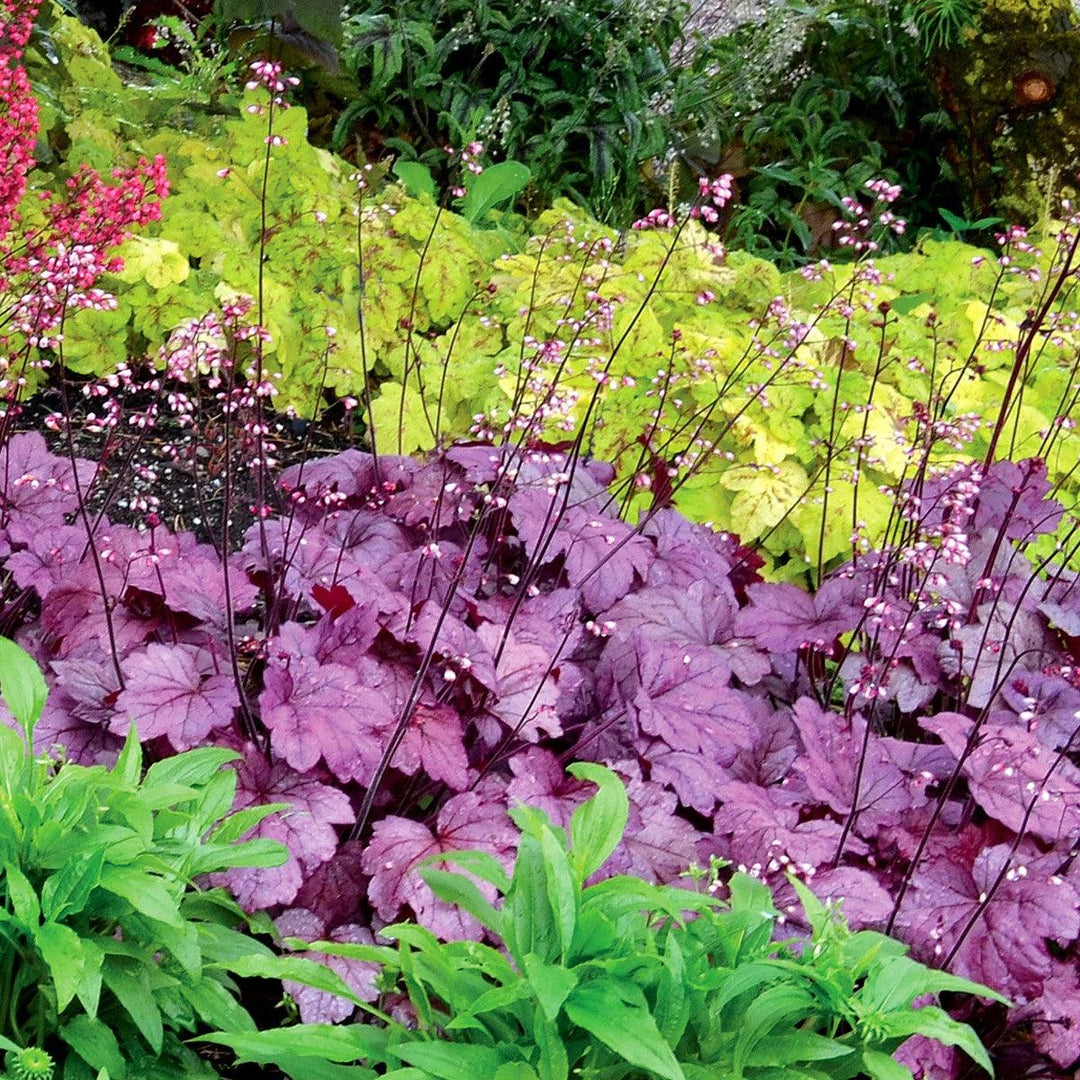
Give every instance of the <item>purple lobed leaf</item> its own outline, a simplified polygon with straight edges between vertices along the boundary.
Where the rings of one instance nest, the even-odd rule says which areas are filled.
[[[125,689],[119,694],[116,705],[117,713],[110,726],[114,734],[125,735],[133,723],[142,739],[165,737],[178,753],[202,744],[212,731],[230,724],[240,700],[233,677],[207,650],[183,645],[169,646],[151,643],[144,649],[128,655],[124,662]]]

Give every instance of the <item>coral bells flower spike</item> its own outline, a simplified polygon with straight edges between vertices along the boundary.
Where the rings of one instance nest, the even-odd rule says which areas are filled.
[[[19,62],[31,34],[38,7],[38,0],[0,0],[0,255],[9,250],[7,239],[18,218],[17,207],[25,190],[26,176],[33,165],[32,153],[38,129],[38,111],[25,70]]]
[[[115,299],[93,286],[102,274],[120,269],[120,261],[110,256],[132,228],[160,218],[160,201],[169,193],[165,159],[141,160],[133,170],[114,170],[112,183],[105,182],[94,170],[84,167],[68,180],[61,193],[42,193],[44,225],[23,236],[18,232],[19,205],[26,192],[26,177],[33,165],[32,152],[38,130],[38,110],[28,78],[20,62],[38,10],[38,0],[0,0],[0,298],[0,320],[23,337],[13,352],[0,356],[0,392],[11,402],[25,383],[25,370],[31,362],[30,348],[55,348],[62,339],[61,329],[68,310],[115,307]]]

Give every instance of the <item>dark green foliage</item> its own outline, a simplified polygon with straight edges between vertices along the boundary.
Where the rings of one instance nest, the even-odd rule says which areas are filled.
[[[672,0],[656,5],[599,0],[576,3],[446,0],[434,5],[421,0],[362,0],[346,22],[343,64],[353,83],[335,131],[337,149],[355,137],[368,149],[378,143],[441,168],[446,143],[459,147],[477,137],[497,159],[516,159],[532,170],[531,206],[546,205],[557,196],[570,196],[604,220],[625,225],[650,202],[638,169],[677,143],[694,95],[704,97],[702,71],[676,68],[671,53],[682,38],[688,3]]]
[[[741,175],[742,201],[729,224],[728,239],[789,266],[832,247],[831,222],[839,216],[840,198],[859,189],[872,174],[903,184],[906,214],[913,227],[938,225],[938,206],[960,211],[965,200],[947,162],[952,128],[933,91],[931,51],[961,42],[973,5],[965,0],[921,0],[866,3],[858,0],[776,4],[766,23],[744,26],[707,46],[715,69],[718,124],[710,154]]]

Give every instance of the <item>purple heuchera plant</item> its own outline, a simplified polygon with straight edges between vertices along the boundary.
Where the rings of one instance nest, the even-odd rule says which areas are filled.
[[[726,856],[768,880],[793,918],[797,909],[785,873],[801,875],[823,896],[843,897],[852,923],[898,932],[921,958],[1008,993],[1043,1051],[1064,1067],[1077,1058],[1080,1035],[1080,875],[1079,668],[1080,591],[1072,574],[1035,555],[1032,541],[1062,519],[1038,461],[932,476],[905,505],[903,539],[832,573],[815,593],[761,581],[738,542],[661,509],[633,529],[612,514],[608,468],[560,454],[459,446],[426,462],[348,452],[284,472],[287,513],[253,525],[243,550],[221,558],[190,534],[96,523],[92,551],[76,514],[75,475],[89,479],[93,467],[56,458],[37,435],[11,439],[0,494],[0,557],[23,597],[21,639],[45,664],[54,690],[37,738],[84,760],[108,759],[132,722],[158,756],[209,742],[239,748],[239,804],[286,803],[258,829],[290,846],[284,867],[234,870],[227,880],[245,906],[272,910],[291,936],[362,940],[390,920],[413,916],[446,938],[479,936],[475,922],[435,899],[416,871],[426,857],[477,848],[508,864],[515,839],[505,810],[517,800],[540,806],[562,825],[587,792],[563,770],[574,759],[605,761],[625,777],[631,802],[631,828],[607,870],[673,881],[691,863]],[[300,995],[304,1019],[341,1020],[342,1004],[316,994]],[[341,970],[363,997],[370,972]],[[930,1072],[948,1075],[945,1057]]]

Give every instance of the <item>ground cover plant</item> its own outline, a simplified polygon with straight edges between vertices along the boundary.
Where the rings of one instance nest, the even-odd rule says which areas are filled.
[[[1074,526],[1041,458],[1023,458],[1017,406],[1072,331],[1054,305],[1072,294],[1077,221],[1062,226],[1055,273],[1041,283],[1028,277],[1023,234],[1003,233],[1001,289],[1045,290],[993,349],[940,347],[946,391],[910,408],[915,430],[879,529],[813,561],[817,588],[761,579],[745,500],[722,532],[691,523],[668,505],[695,477],[644,436],[640,465],[619,472],[592,454],[595,425],[619,348],[605,354],[573,402],[558,397],[559,340],[542,333],[510,390],[522,406],[470,442],[446,440],[425,458],[359,450],[279,468],[274,462],[266,298],[223,295],[220,311],[200,313],[171,333],[165,354],[78,382],[63,373],[70,311],[111,302],[94,288],[120,232],[151,217],[147,185],[164,180],[149,164],[115,188],[88,179],[70,190],[110,213],[28,215],[33,258],[6,260],[5,317],[38,317],[8,337],[7,408],[0,437],[0,553],[5,579],[3,625],[42,661],[54,691],[36,732],[40,750],[61,742],[76,761],[111,761],[134,724],[152,761],[207,744],[236,750],[238,807],[290,804],[256,830],[291,850],[282,867],[236,869],[226,879],[246,907],[270,911],[296,937],[366,939],[390,920],[411,915],[443,939],[477,938],[477,922],[438,898],[417,871],[427,857],[476,847],[509,864],[516,839],[505,813],[517,801],[538,805],[562,826],[586,794],[561,768],[583,758],[613,766],[628,786],[630,826],[608,869],[664,882],[717,854],[773,883],[785,919],[800,919],[787,867],[827,898],[843,895],[850,924],[898,933],[920,958],[991,986],[1015,1004],[982,1009],[976,1020],[1010,1064],[1037,1052],[1067,1070],[1077,1056],[1075,960],[1080,923],[1076,855]],[[1005,385],[988,427],[947,409],[952,392],[1001,354]],[[62,407],[47,418],[55,440],[17,428],[43,363]],[[836,434],[850,411],[836,389],[859,355],[854,331],[820,371],[835,400]],[[175,524],[167,468],[187,474],[211,511]],[[800,364],[810,330],[779,305],[765,313]],[[1061,369],[1049,446],[1068,437],[1072,375]],[[258,65],[252,79],[270,90],[262,120],[277,112],[285,78],[274,64]],[[959,1068],[948,1052],[912,1049],[914,1068],[945,1077]],[[638,229],[648,259],[694,225]],[[20,134],[17,180],[6,189],[6,213],[19,204],[31,144]],[[37,220],[79,231],[81,263],[69,267],[63,233],[36,232]],[[187,440],[170,437],[155,465],[139,456],[170,418]],[[852,448],[857,463],[877,445],[869,409]],[[705,181],[698,216],[725,202],[726,184]],[[341,1018],[325,999],[298,999],[309,1020]],[[861,209],[845,235],[871,255]],[[10,82],[20,109],[31,99],[9,55]],[[803,370],[762,350],[754,359],[786,374]],[[831,436],[822,458],[839,466],[848,444]],[[895,228],[886,184],[873,218]],[[393,422],[424,413],[399,392]],[[675,444],[694,450],[700,407]],[[827,313],[846,326],[864,299]],[[864,262],[844,284],[876,286]],[[408,340],[401,371],[415,378],[414,341]],[[260,135],[265,176],[275,128]],[[937,352],[908,348],[933,373]],[[639,303],[614,342],[632,338]],[[900,295],[917,311],[928,289]],[[984,300],[982,323],[1006,317]],[[752,476],[782,473],[786,455]],[[831,510],[816,508],[818,537]],[[362,997],[362,972],[345,970]],[[668,224],[661,210],[642,225]]]
[[[283,1056],[387,1066],[393,1076],[406,1063],[416,1080],[488,1075],[504,1080],[534,1080],[598,1074],[615,1079],[649,1075],[670,1080],[727,1076],[844,1078],[858,1075],[887,1080],[901,1073],[891,1053],[916,1033],[962,1049],[987,1070],[991,1062],[971,1030],[931,1002],[942,991],[991,995],[987,989],[910,961],[902,944],[872,931],[850,932],[837,905],[822,905],[804,885],[792,879],[812,931],[807,941],[776,940],[780,917],[767,886],[743,873],[725,882],[726,904],[716,897],[722,863],[699,875],[703,891],[651,884],[619,874],[591,882],[623,837],[630,803],[619,779],[607,769],[578,763],[568,772],[599,790],[576,808],[566,827],[555,826],[541,809],[521,804],[510,810],[519,835],[511,877],[498,862],[467,851],[455,856],[470,873],[423,867],[420,874],[438,896],[482,923],[495,946],[445,941],[411,923],[382,928],[379,935],[397,948],[321,941],[309,947],[379,970],[381,1027],[301,1025],[268,1033],[208,1036],[233,1048],[243,1061],[277,1064]],[[473,874],[495,888],[502,900],[497,908],[478,890]],[[408,1024],[382,1010],[395,1004]]]

